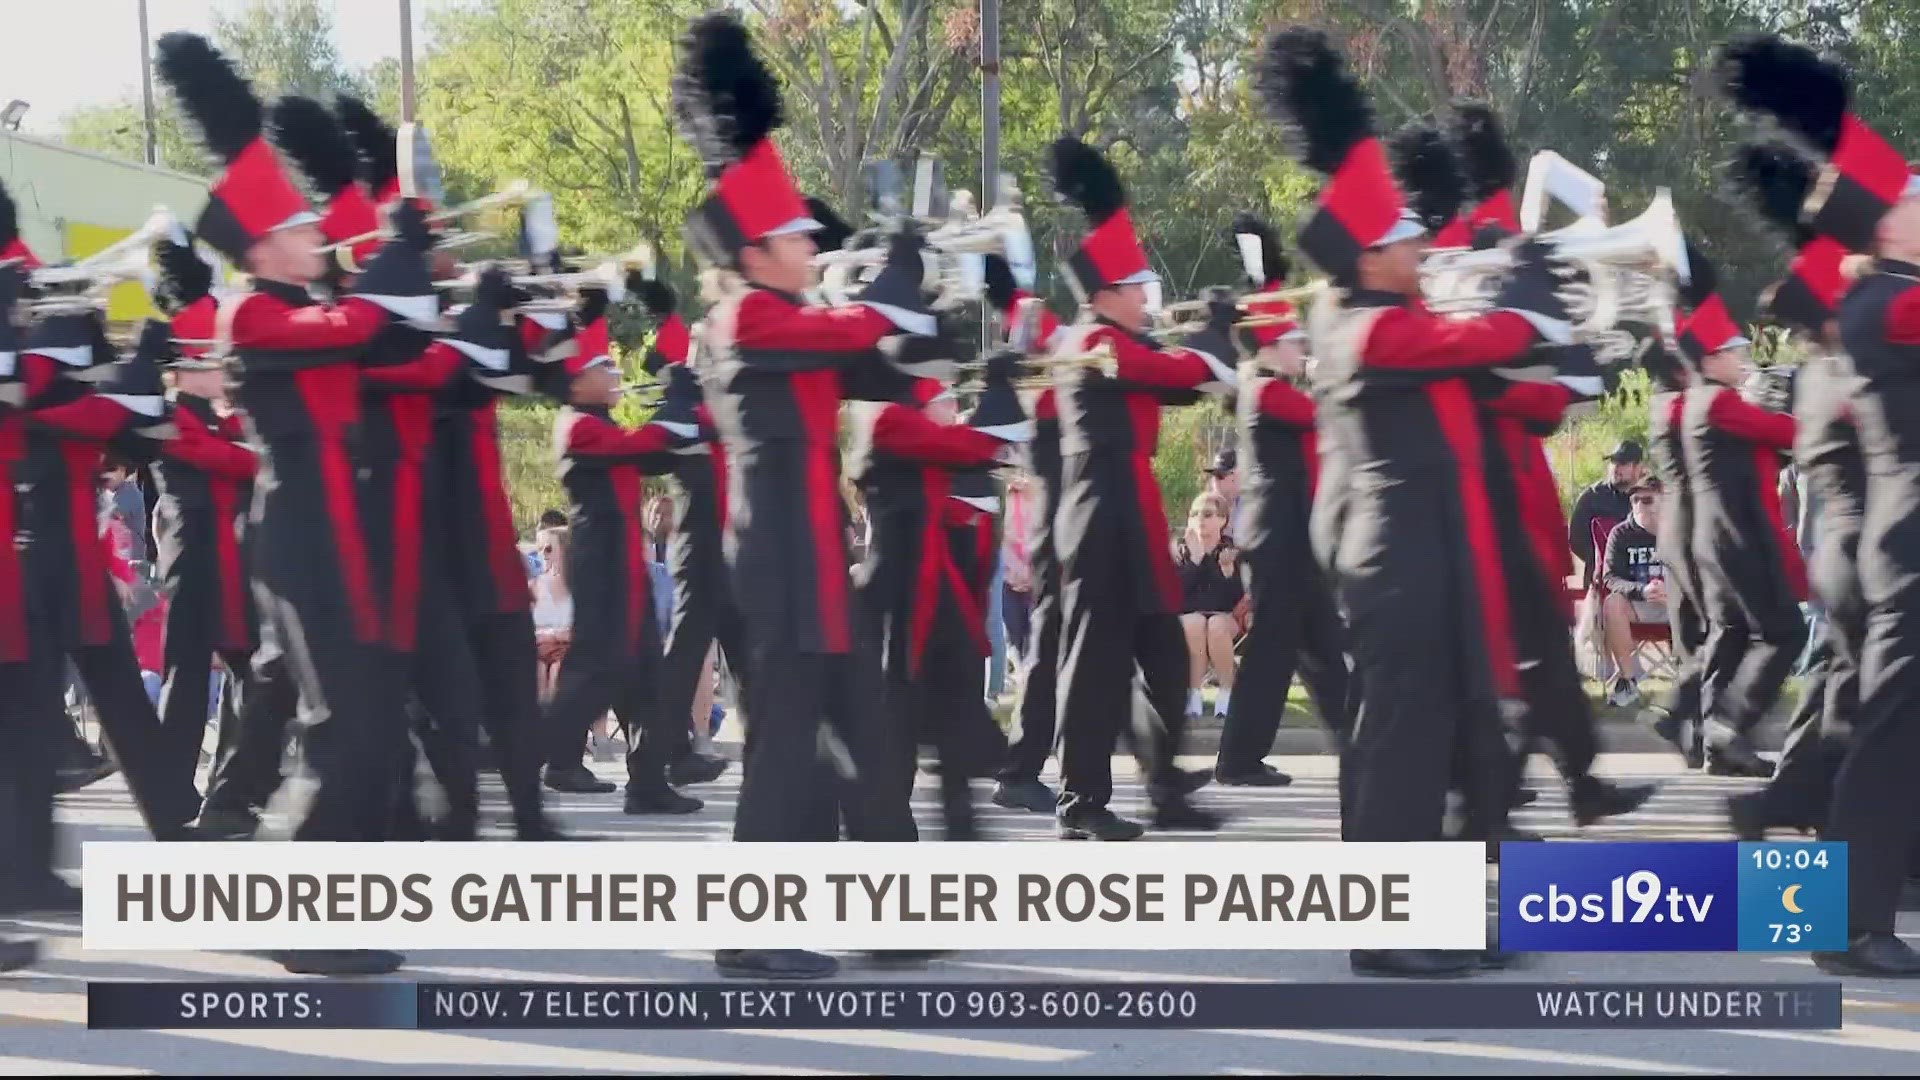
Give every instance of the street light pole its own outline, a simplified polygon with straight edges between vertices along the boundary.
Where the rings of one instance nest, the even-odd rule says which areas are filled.
[[[400,30],[401,94],[402,119],[407,122],[416,120],[416,99],[412,39],[411,0],[399,0],[401,26]]]
[[[981,69],[982,77],[981,105],[982,153],[980,213],[984,214],[994,208],[998,198],[1000,142],[1000,0],[980,0]],[[991,329],[994,320],[990,302],[982,301],[983,346],[992,342]]]
[[[144,161],[150,166],[157,165],[157,137],[151,66],[151,47],[150,43],[147,0],[138,0],[138,18],[140,37],[140,56],[142,91]]]

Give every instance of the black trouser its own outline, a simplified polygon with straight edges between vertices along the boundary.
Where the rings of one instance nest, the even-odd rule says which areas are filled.
[[[1101,573],[1102,553],[1118,557],[1118,543],[1096,542],[1089,536],[1076,556],[1088,577],[1067,583],[1061,631],[1059,685],[1062,785],[1058,808],[1063,814],[1077,807],[1104,808],[1112,796],[1111,758],[1121,731],[1131,718],[1146,726],[1136,746],[1143,754],[1148,794],[1157,801],[1175,788],[1176,758],[1185,730],[1184,708],[1189,670],[1186,641],[1177,614],[1137,612],[1133,597],[1136,584],[1124,574]],[[1136,663],[1144,678],[1151,710],[1138,718],[1133,707],[1133,673]]]
[[[898,784],[899,736],[881,717],[877,660],[864,650],[840,654],[796,653],[789,644],[750,631],[752,680],[747,687],[747,723],[742,776],[733,837],[736,841],[831,841],[839,837],[839,814],[844,813],[848,834],[853,840],[912,841],[918,836],[909,805]],[[840,780],[821,760],[821,720],[828,722],[851,761],[851,777]]]
[[[984,701],[984,666],[974,646],[963,634],[936,634],[925,645],[917,675],[888,676],[883,694],[890,727],[895,731],[903,758],[900,771],[901,797],[910,798],[917,770],[917,746],[931,746],[938,758],[944,820],[948,838],[972,836],[975,826],[969,778],[991,774],[996,763],[1006,760],[1006,744]],[[935,618],[958,620],[957,608],[945,603]]]
[[[64,679],[63,659],[35,610],[37,606],[30,594],[25,601],[28,606],[27,656],[19,663],[0,664],[0,870],[0,913],[17,909],[53,874],[54,840],[53,815],[59,753],[67,727],[62,698]]]
[[[629,748],[626,761],[629,791],[664,786],[668,749],[673,743],[676,728],[685,729],[688,717],[670,715],[658,693],[662,660],[652,609],[643,612],[639,641],[634,649],[622,649],[620,631],[600,632],[591,627],[577,626],[546,712],[544,727],[550,739],[546,757],[549,768],[570,769],[579,768],[584,740],[593,722],[611,709],[625,732]]]
[[[538,779],[544,750],[541,740],[543,718],[539,700],[534,629],[530,612],[519,612],[467,617],[467,639],[481,697],[480,718],[497,759],[516,827],[523,835],[543,823],[543,800]]]
[[[1337,749],[1344,746],[1348,732],[1348,676],[1343,627],[1333,597],[1317,565],[1310,560],[1261,560],[1245,555],[1252,620],[1245,637],[1228,716],[1222,730],[1216,768],[1222,775],[1254,771],[1271,751],[1283,716],[1294,675],[1297,669]]]
[[[1695,724],[1696,734],[1701,719],[1706,643],[1709,633],[1709,625],[1691,588],[1683,584],[1670,592],[1668,607],[1670,633],[1676,658],[1676,671],[1666,707],[1669,716],[1686,724]],[[1676,580],[1669,566],[1669,581]]]
[[[190,772],[184,774],[169,765],[168,746],[134,654],[124,612],[114,603],[109,613],[109,640],[102,644],[73,647],[68,653],[135,802],[151,831],[159,832],[191,822],[198,814],[201,800]],[[201,718],[204,726],[205,704],[203,700]],[[202,695],[207,691],[203,675]]]
[[[725,581],[725,567],[719,551],[714,551],[709,566],[701,556],[675,574],[674,603],[661,672],[661,698],[667,715],[683,721],[670,741],[670,760],[684,757],[690,748],[691,712],[711,645],[717,640],[742,698],[750,676],[745,623]]]
[[[1022,655],[1022,662],[1031,633],[1033,598],[1031,590],[1017,590],[1003,583],[1001,587],[1001,619],[1005,641]]]
[[[1722,611],[1715,617],[1706,639],[1703,686],[1703,715],[1743,735],[1764,718],[1778,699],[1782,687],[1806,643],[1806,623],[1797,606],[1785,601],[1766,614],[1764,625],[1754,625],[1740,612]]]
[[[205,809],[231,811],[264,808],[280,784],[282,762],[288,739],[288,729],[298,712],[298,690],[290,674],[284,654],[275,647],[262,649],[250,655],[233,651],[219,652],[225,669],[217,743],[205,801]],[[175,678],[171,673],[162,697],[163,713],[173,703],[169,692]],[[193,676],[183,671],[177,676],[190,697]]]
[[[1036,780],[1055,744],[1061,619],[1057,573],[1047,582],[1037,571],[1028,635],[1021,650],[1022,674],[1009,737],[1010,743],[1006,761],[997,774],[1002,781]]]
[[[1800,704],[1790,722],[1782,757],[1762,797],[1768,823],[1788,826],[1817,825],[1825,820],[1831,803],[1833,778],[1846,754],[1860,701],[1860,665],[1866,630],[1867,609],[1857,573],[1858,519],[1843,517],[1823,521],[1817,546],[1808,566],[1825,613],[1813,643],[1808,674]]]

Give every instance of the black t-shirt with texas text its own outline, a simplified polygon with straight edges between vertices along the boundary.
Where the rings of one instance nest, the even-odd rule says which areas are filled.
[[[1664,566],[1657,552],[1655,535],[1630,518],[1614,528],[1608,535],[1604,559],[1605,585],[1608,591],[1633,600],[1643,600],[1648,582],[1664,578]]]

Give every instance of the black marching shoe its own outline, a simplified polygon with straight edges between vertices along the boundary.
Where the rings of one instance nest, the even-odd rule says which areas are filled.
[[[1765,779],[1773,776],[1775,769],[1774,764],[1756,753],[1744,738],[1738,738],[1716,747],[1709,747],[1706,752],[1706,768],[1709,775],[1744,777]]]
[[[1214,781],[1224,786],[1279,787],[1291,785],[1293,777],[1263,762],[1259,762],[1254,767],[1242,769],[1216,765],[1214,772]]]
[[[776,980],[804,980],[829,978],[838,972],[839,964],[832,956],[796,949],[750,949],[746,950],[715,950],[714,961],[717,969],[724,977]]]
[[[1645,804],[1657,791],[1657,785],[1649,783],[1639,784],[1620,784],[1588,775],[1576,778],[1570,785],[1569,802],[1576,825],[1586,827],[1604,818],[1630,813]]]
[[[1416,979],[1444,979],[1465,977],[1480,969],[1482,953],[1475,951],[1406,949],[1368,950],[1356,949],[1349,952],[1350,968],[1354,975]]]
[[[1155,801],[1151,825],[1156,831],[1217,831],[1223,823],[1222,815],[1191,803],[1183,794]]]
[[[57,875],[49,875],[33,893],[29,901],[29,910],[37,913],[67,915],[80,915],[82,908],[82,889]]]
[[[949,955],[951,950],[917,949],[890,949],[886,950],[870,950],[865,954],[869,964],[880,967],[896,968],[907,967],[924,967],[928,962]]]
[[[1539,792],[1534,788],[1522,786],[1515,789],[1509,808],[1522,808],[1533,804],[1539,799]]]
[[[724,773],[730,765],[730,761],[724,757],[689,753],[669,764],[668,779],[675,787],[711,782]]]
[[[34,964],[39,959],[41,947],[38,939],[0,936],[0,972],[19,970]]]
[[[1770,825],[1763,791],[1754,791],[1729,796],[1724,802],[1732,832],[1739,841],[1755,842],[1763,841]]]
[[[1022,809],[1034,812],[1054,812],[1057,802],[1057,794],[1036,778],[1022,779],[1003,779],[998,782],[991,798],[994,805],[1010,809]]]
[[[1828,974],[1878,978],[1920,978],[1920,954],[1892,932],[1872,932],[1853,938],[1845,952],[1813,952],[1812,957],[1815,966]]]
[[[544,771],[543,784],[550,790],[564,793],[587,794],[601,794],[613,792],[617,786],[614,782],[600,780],[583,765],[557,768],[550,765]]]
[[[1059,838],[1073,840],[1129,841],[1139,838],[1145,831],[1140,824],[1118,816],[1106,807],[1091,807],[1075,806],[1060,811],[1057,824]]]
[[[406,963],[403,954],[386,950],[313,949],[277,951],[267,955],[290,973],[330,976],[379,975],[394,973]]]
[[[1694,742],[1689,737],[1688,725],[1681,719],[1670,714],[1663,714],[1651,724],[1654,732],[1671,746],[1673,750],[1687,760],[1690,768],[1699,768],[1699,763],[1693,759]]]
[[[623,813],[634,815],[653,814],[683,815],[699,811],[704,805],[702,800],[682,794],[663,782],[657,786],[638,788],[629,786],[626,791],[623,806]]]
[[[247,808],[224,809],[203,807],[193,829],[193,839],[208,841],[243,840],[251,838],[258,828],[259,818],[255,812]]]
[[[571,839],[549,819],[542,814],[538,819],[516,826],[516,840],[524,842],[562,842]]]
[[[1174,768],[1172,781],[1168,786],[1175,794],[1182,797],[1197,791],[1208,785],[1215,778],[1212,770],[1205,769],[1189,770]]]

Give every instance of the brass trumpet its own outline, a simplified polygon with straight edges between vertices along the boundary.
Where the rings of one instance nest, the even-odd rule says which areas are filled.
[[[1327,288],[1328,283],[1323,279],[1314,281],[1303,286],[1239,295],[1233,299],[1242,307],[1258,304],[1280,302],[1294,303],[1311,299]],[[1210,302],[1204,299],[1169,304],[1160,309],[1160,315],[1175,316],[1190,313],[1204,314],[1208,309]]]
[[[1298,321],[1291,316],[1279,315],[1250,315],[1237,320],[1231,325],[1236,329],[1254,328],[1292,324]],[[1205,328],[1206,324],[1201,320],[1189,319],[1175,322],[1156,328],[1156,332],[1165,335],[1183,335],[1197,332]]]
[[[426,215],[428,225],[442,224],[474,215],[524,206],[541,197],[542,193],[535,189],[526,180],[515,180],[493,193]],[[328,253],[392,235],[391,228],[382,228],[320,247],[319,252]],[[472,242],[477,233],[459,233],[452,236],[453,243],[447,246],[457,246]]]

